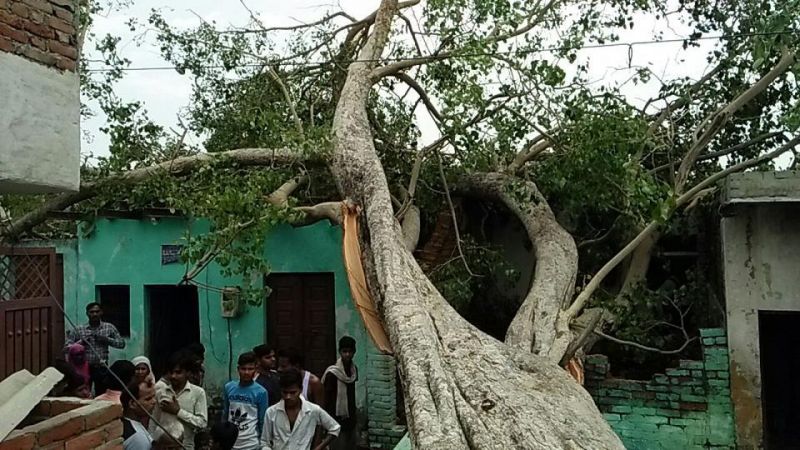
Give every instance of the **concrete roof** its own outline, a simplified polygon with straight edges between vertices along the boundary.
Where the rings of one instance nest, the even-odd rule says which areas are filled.
[[[800,202],[800,171],[783,171],[779,172],[769,171],[758,171],[732,174],[727,178],[722,192],[721,205],[767,203],[789,203]]]
[[[36,377],[26,370],[18,371],[0,382],[0,415],[3,419],[0,423],[0,442],[2,442],[6,437],[39,403],[65,375],[50,366]]]

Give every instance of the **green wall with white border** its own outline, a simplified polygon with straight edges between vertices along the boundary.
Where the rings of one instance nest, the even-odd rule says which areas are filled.
[[[123,350],[112,349],[110,359],[129,359],[142,354],[147,355],[158,349],[148,349],[146,316],[145,285],[173,285],[179,283],[187,268],[182,263],[161,265],[161,246],[165,244],[181,244],[187,231],[196,234],[207,230],[205,223],[179,218],[160,218],[140,220],[118,219],[100,219],[72,245],[65,243],[56,248],[64,256],[65,308],[69,316],[78,324],[85,323],[84,305],[95,300],[97,285],[128,285],[130,289],[130,335]],[[264,255],[273,273],[329,272],[334,274],[336,330],[337,339],[345,334],[354,337],[360,346],[354,360],[358,367],[367,368],[367,351],[373,347],[352,301],[341,254],[341,228],[320,222],[300,229],[282,225],[271,230],[267,236]],[[221,316],[220,293],[198,287],[201,340],[206,348],[206,367],[205,388],[214,396],[228,380],[229,348],[226,319]],[[230,319],[234,378],[236,356],[266,341],[266,301],[258,306],[247,305],[237,318]],[[238,280],[223,277],[217,264],[212,262],[195,280],[217,288],[241,284]],[[363,375],[357,385],[357,405],[363,412],[366,399],[366,382]]]

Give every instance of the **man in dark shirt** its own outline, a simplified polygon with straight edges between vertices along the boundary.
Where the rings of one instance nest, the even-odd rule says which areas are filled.
[[[344,336],[339,341],[339,357],[336,363],[327,368],[322,378],[325,394],[325,409],[341,426],[341,431],[339,437],[330,447],[334,450],[356,449],[357,435],[356,427],[357,423],[355,393],[355,384],[358,377],[357,368],[353,362],[353,358],[356,351],[356,342],[352,337]]]
[[[266,389],[268,394],[268,403],[270,407],[275,404],[281,399],[281,393],[279,383],[279,377],[276,368],[277,364],[276,355],[274,348],[266,344],[262,344],[253,349],[258,361],[258,373],[256,378],[256,382]]]

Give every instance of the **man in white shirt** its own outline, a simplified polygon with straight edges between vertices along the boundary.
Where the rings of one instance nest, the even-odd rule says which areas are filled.
[[[338,435],[341,427],[334,419],[319,406],[303,399],[301,395],[303,378],[299,371],[293,368],[280,373],[280,382],[282,397],[281,401],[267,409],[261,440],[262,450],[311,450],[316,428],[319,426],[327,432],[327,436],[313,450],[324,450]]]
[[[122,419],[123,427],[123,446],[124,450],[151,450],[153,440],[150,434],[144,426],[142,422],[154,408],[155,404],[155,389],[145,383],[134,382],[129,385],[127,391],[123,391],[121,395],[121,401],[123,409],[123,415]]]
[[[189,373],[193,371],[196,363],[193,359],[183,354],[178,354],[171,358],[168,366],[170,370],[165,377],[156,383],[156,398],[158,402],[154,417],[176,438],[180,437],[182,427],[182,440],[183,448],[190,450],[195,448],[195,433],[207,426],[207,401],[205,391],[200,387],[188,382]],[[169,442],[174,440],[160,430],[155,430],[151,423],[151,431],[159,442],[162,448],[170,448]]]

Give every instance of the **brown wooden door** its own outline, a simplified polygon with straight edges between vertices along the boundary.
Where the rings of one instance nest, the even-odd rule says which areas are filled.
[[[278,349],[296,349],[303,354],[305,368],[320,377],[327,366],[336,361],[336,345],[334,299],[334,278],[332,273],[310,273],[306,274],[270,274],[265,281],[272,291],[267,300],[267,326],[269,342]]]
[[[53,362],[56,357],[60,355],[64,340],[63,293],[63,261],[59,260],[53,248],[0,248],[0,338],[2,342],[0,349],[0,377],[4,377],[25,368],[36,375]]]

